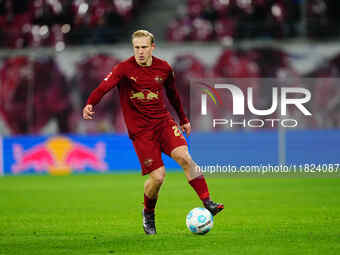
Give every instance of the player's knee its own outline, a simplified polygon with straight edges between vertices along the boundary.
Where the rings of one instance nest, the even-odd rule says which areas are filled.
[[[165,177],[165,172],[160,172],[162,173],[158,173],[152,176],[152,180],[155,184],[160,185],[162,185],[163,181],[164,183]]]
[[[180,166],[184,168],[190,166],[192,160],[190,155],[188,154],[190,153],[182,153],[174,155],[174,159]]]
[[[158,177],[153,178],[154,183],[160,186],[161,185],[163,184],[165,177],[161,176],[156,176]]]

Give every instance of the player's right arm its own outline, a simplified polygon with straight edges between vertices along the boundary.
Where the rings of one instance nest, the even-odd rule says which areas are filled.
[[[123,70],[122,64],[118,64],[118,65],[113,68],[113,69],[99,85],[95,90],[93,90],[88,99],[86,105],[83,109],[83,118],[88,120],[93,119],[95,113],[94,108],[95,105],[98,104],[104,95],[113,88],[117,86],[120,81],[123,77]]]

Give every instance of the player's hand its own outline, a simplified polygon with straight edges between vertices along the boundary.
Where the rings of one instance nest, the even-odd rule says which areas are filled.
[[[181,126],[182,130],[186,135],[190,135],[191,131],[191,126],[189,122]]]
[[[92,120],[94,116],[94,112],[95,114],[93,107],[94,106],[89,104],[87,105],[83,108],[83,118],[86,120]]]

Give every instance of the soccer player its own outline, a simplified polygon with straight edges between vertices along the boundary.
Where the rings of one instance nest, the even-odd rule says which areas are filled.
[[[189,183],[196,192],[206,208],[214,215],[224,208],[223,204],[216,203],[211,200],[205,178],[197,169],[197,165],[192,159],[188,151],[188,147],[185,139],[179,128],[167,109],[164,102],[164,90],[169,101],[178,114],[182,131],[189,135],[191,131],[191,126],[183,110],[179,95],[175,87],[174,74],[169,64],[165,61],[153,56],[152,53],[155,47],[154,36],[146,30],[138,30],[132,34],[133,56],[115,66],[109,74],[90,95],[86,105],[83,109],[83,119],[93,119],[95,113],[94,107],[108,91],[117,86],[120,94],[120,101],[128,131],[141,165],[142,175],[150,175],[144,185],[144,196],[143,227],[146,234],[156,234],[154,209],[158,198],[158,194],[165,177],[165,168],[161,156],[162,152],[172,157],[183,169]]]

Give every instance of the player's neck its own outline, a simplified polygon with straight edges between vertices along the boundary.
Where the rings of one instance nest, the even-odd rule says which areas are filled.
[[[153,60],[152,56],[146,61],[148,62],[140,63],[137,62],[138,65],[144,67],[148,67],[152,65],[152,58]]]

